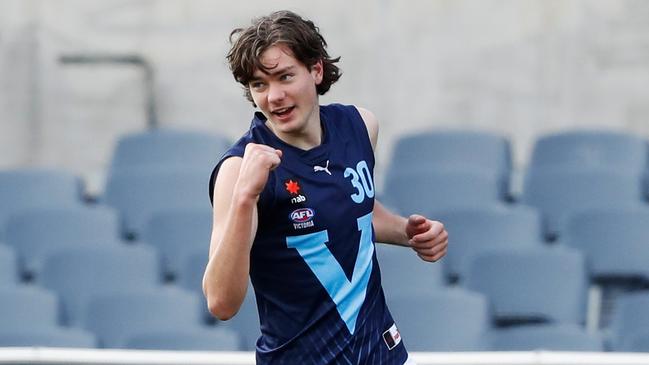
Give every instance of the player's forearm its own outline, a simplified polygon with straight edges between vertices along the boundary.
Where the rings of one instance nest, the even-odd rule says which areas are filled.
[[[373,224],[376,238],[376,242],[395,244],[404,246],[408,246],[408,238],[406,231],[407,219],[391,212],[386,208],[377,200],[374,201]]]
[[[250,261],[250,252],[255,228],[256,202],[248,199],[233,199],[233,203],[226,219],[223,232],[219,235],[216,229],[212,236],[212,249],[203,280],[203,288],[208,304],[208,308],[213,315],[222,320],[226,320],[234,316],[239,309],[244,299],[247,290]]]

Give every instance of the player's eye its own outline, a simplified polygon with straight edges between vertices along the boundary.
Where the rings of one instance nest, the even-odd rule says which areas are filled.
[[[252,81],[249,85],[251,89],[252,89],[255,91],[262,91],[265,85],[263,82],[259,81]]]
[[[280,79],[282,81],[290,81],[294,76],[295,75],[291,73],[281,74]]]

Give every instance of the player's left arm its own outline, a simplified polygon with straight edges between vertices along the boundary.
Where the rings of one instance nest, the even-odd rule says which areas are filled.
[[[396,244],[413,248],[422,259],[428,261],[437,261],[446,254],[448,243],[448,233],[441,222],[430,220],[423,216],[415,214],[407,218],[402,217],[391,212],[375,198],[372,224],[373,223],[377,242]],[[368,110],[360,107],[356,107],[365,123],[373,149],[375,150],[378,139],[379,126],[377,118]]]

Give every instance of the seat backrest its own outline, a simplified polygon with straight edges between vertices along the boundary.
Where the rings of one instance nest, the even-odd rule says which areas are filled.
[[[642,171],[647,164],[647,145],[645,140],[638,136],[626,132],[597,130],[582,130],[578,131],[568,131],[546,135],[538,139],[534,146],[529,167],[533,169],[555,167],[574,169],[610,169],[617,170]]]
[[[649,352],[649,330],[642,330],[624,337],[624,341],[620,344],[614,350],[618,351],[633,352]]]
[[[0,287],[8,286],[12,286],[18,283],[19,278],[18,275],[18,265],[16,256],[12,248],[6,245],[0,244]]]
[[[572,216],[582,211],[594,209],[606,209],[637,206],[643,203],[641,191],[641,175],[633,172],[598,170],[550,169],[536,169],[527,173],[521,202],[535,207],[541,211],[545,220],[545,232],[549,237],[560,235],[568,221]]]
[[[599,352],[604,351],[604,343],[601,334],[597,333],[588,333],[585,329],[580,326],[569,324],[545,324],[541,325],[536,325],[516,326],[508,328],[491,331],[489,335],[490,340],[491,351],[534,351],[538,350],[557,351],[582,351]]]
[[[72,247],[56,252],[45,258],[41,275],[36,278],[37,282],[59,294],[63,305],[64,319],[68,324],[76,324],[85,314],[88,298],[99,293],[115,293],[144,290],[159,286],[161,281],[161,273],[158,256],[152,248],[143,245],[135,246],[113,246],[105,245],[93,247]]]
[[[7,219],[12,215],[30,209],[48,207],[77,206],[81,204],[82,190],[81,180],[73,174],[63,171],[48,169],[16,169],[12,170],[0,170],[0,215],[0,237],[3,237]]]
[[[197,293],[202,295],[202,280],[208,260],[208,251],[201,249],[196,249],[193,253],[189,253],[185,258],[176,276],[177,282],[183,288]]]
[[[53,327],[58,325],[59,321],[59,310],[57,298],[54,294],[46,290],[35,287],[22,285],[11,287],[0,287],[0,331],[4,332],[26,330],[34,330]]]
[[[496,318],[500,323],[557,322],[580,324],[585,320],[587,289],[586,270],[583,255],[575,250],[554,248],[547,248],[486,251],[476,254],[470,264],[466,279],[461,282],[464,287],[484,294],[493,305]]]
[[[88,309],[83,320],[83,328],[96,334],[100,341],[102,347],[125,347],[129,338],[146,333],[178,331],[195,328],[203,322],[199,309],[198,297],[194,294],[177,288],[167,287],[155,289],[148,289],[135,292],[111,294],[99,293],[90,298]]]
[[[425,166],[435,168],[445,168],[450,167],[460,169],[485,169],[492,171],[507,173],[511,170],[512,165],[511,150],[508,140],[502,136],[497,135],[490,132],[482,131],[447,130],[426,132],[403,136],[398,139],[395,145],[390,166],[396,168],[420,167]]]
[[[125,347],[131,349],[163,350],[186,351],[242,351],[241,338],[235,331],[220,327],[210,328],[197,327],[192,329],[175,330],[167,332],[157,332],[145,333],[131,337],[126,342]]]
[[[410,351],[467,351],[484,350],[484,333],[489,330],[491,318],[487,300],[483,295],[458,288],[453,288],[427,292],[423,291],[415,294],[409,293],[402,295],[397,295],[387,298],[387,303],[405,344]]]
[[[93,348],[97,345],[95,335],[82,330],[74,328],[52,327],[34,330],[24,329],[7,332],[0,330],[0,347],[54,347],[77,348]]]
[[[145,242],[157,248],[162,256],[165,270],[169,275],[176,276],[182,268],[189,255],[199,250],[206,255],[209,250],[212,224],[212,213],[210,209],[179,209],[155,213],[146,225],[141,238]]]
[[[490,208],[467,210],[462,209],[439,212],[430,215],[431,219],[439,220],[444,224],[452,240],[452,246],[443,260],[448,275],[452,278],[462,278],[467,272],[466,262],[475,254],[482,251],[503,248],[540,247],[543,243],[541,214],[534,208],[523,206],[508,207],[504,206],[495,206]]]
[[[149,169],[144,168],[133,171],[122,171],[111,174],[108,179],[104,196],[102,202],[118,210],[121,214],[124,234],[138,237],[154,214],[175,209],[209,209],[210,205],[206,192],[210,174],[203,170],[189,169],[183,170]]]
[[[190,166],[205,170],[208,175],[210,170],[230,145],[229,141],[223,136],[200,131],[173,129],[157,129],[148,131],[128,134],[120,137],[114,151],[110,165],[110,171],[115,172],[120,170],[137,169],[144,167],[156,166],[169,169],[183,169]]]
[[[620,295],[615,301],[609,327],[611,347],[614,349],[622,349],[624,343],[637,334],[647,331],[649,327],[649,291],[640,291]]]
[[[381,274],[381,283],[386,297],[403,293],[415,293],[421,291],[435,291],[444,286],[446,281],[444,274],[442,261],[434,263],[424,261],[418,257],[415,251],[410,248],[378,243],[376,245],[376,254]]]
[[[24,269],[30,272],[37,273],[41,268],[43,257],[48,253],[69,246],[87,246],[120,243],[120,234],[119,219],[116,211],[107,207],[78,207],[49,208],[34,210],[30,210],[14,216],[9,221],[6,236],[6,242],[13,247],[22,259]]]
[[[573,217],[567,225],[565,237],[561,243],[579,250],[584,253],[589,263],[589,270],[593,279],[624,279],[633,280],[639,278],[649,281],[649,206],[635,209],[623,209],[597,210],[584,212]]]
[[[252,286],[249,284],[244,300],[239,310],[235,316],[227,321],[218,323],[218,325],[236,332],[240,337],[242,342],[243,350],[248,351],[254,351],[256,348],[256,344],[261,335],[260,324],[256,299]]]
[[[500,204],[504,202],[497,179],[492,173],[480,171],[436,170],[409,171],[388,177],[382,197],[389,205],[394,207],[402,213],[407,215],[415,213],[424,214],[428,212],[449,209],[476,209]]]

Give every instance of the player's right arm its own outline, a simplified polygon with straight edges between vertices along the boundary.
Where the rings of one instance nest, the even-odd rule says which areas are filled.
[[[247,288],[250,263],[250,252],[257,229],[257,201],[268,179],[270,171],[278,166],[281,160],[281,151],[262,145],[249,143],[246,147],[243,158],[233,157],[226,159],[221,166],[214,185],[213,210],[214,215],[208,263],[203,278],[203,290],[211,314],[222,320],[227,320],[235,315],[243,302]]]

